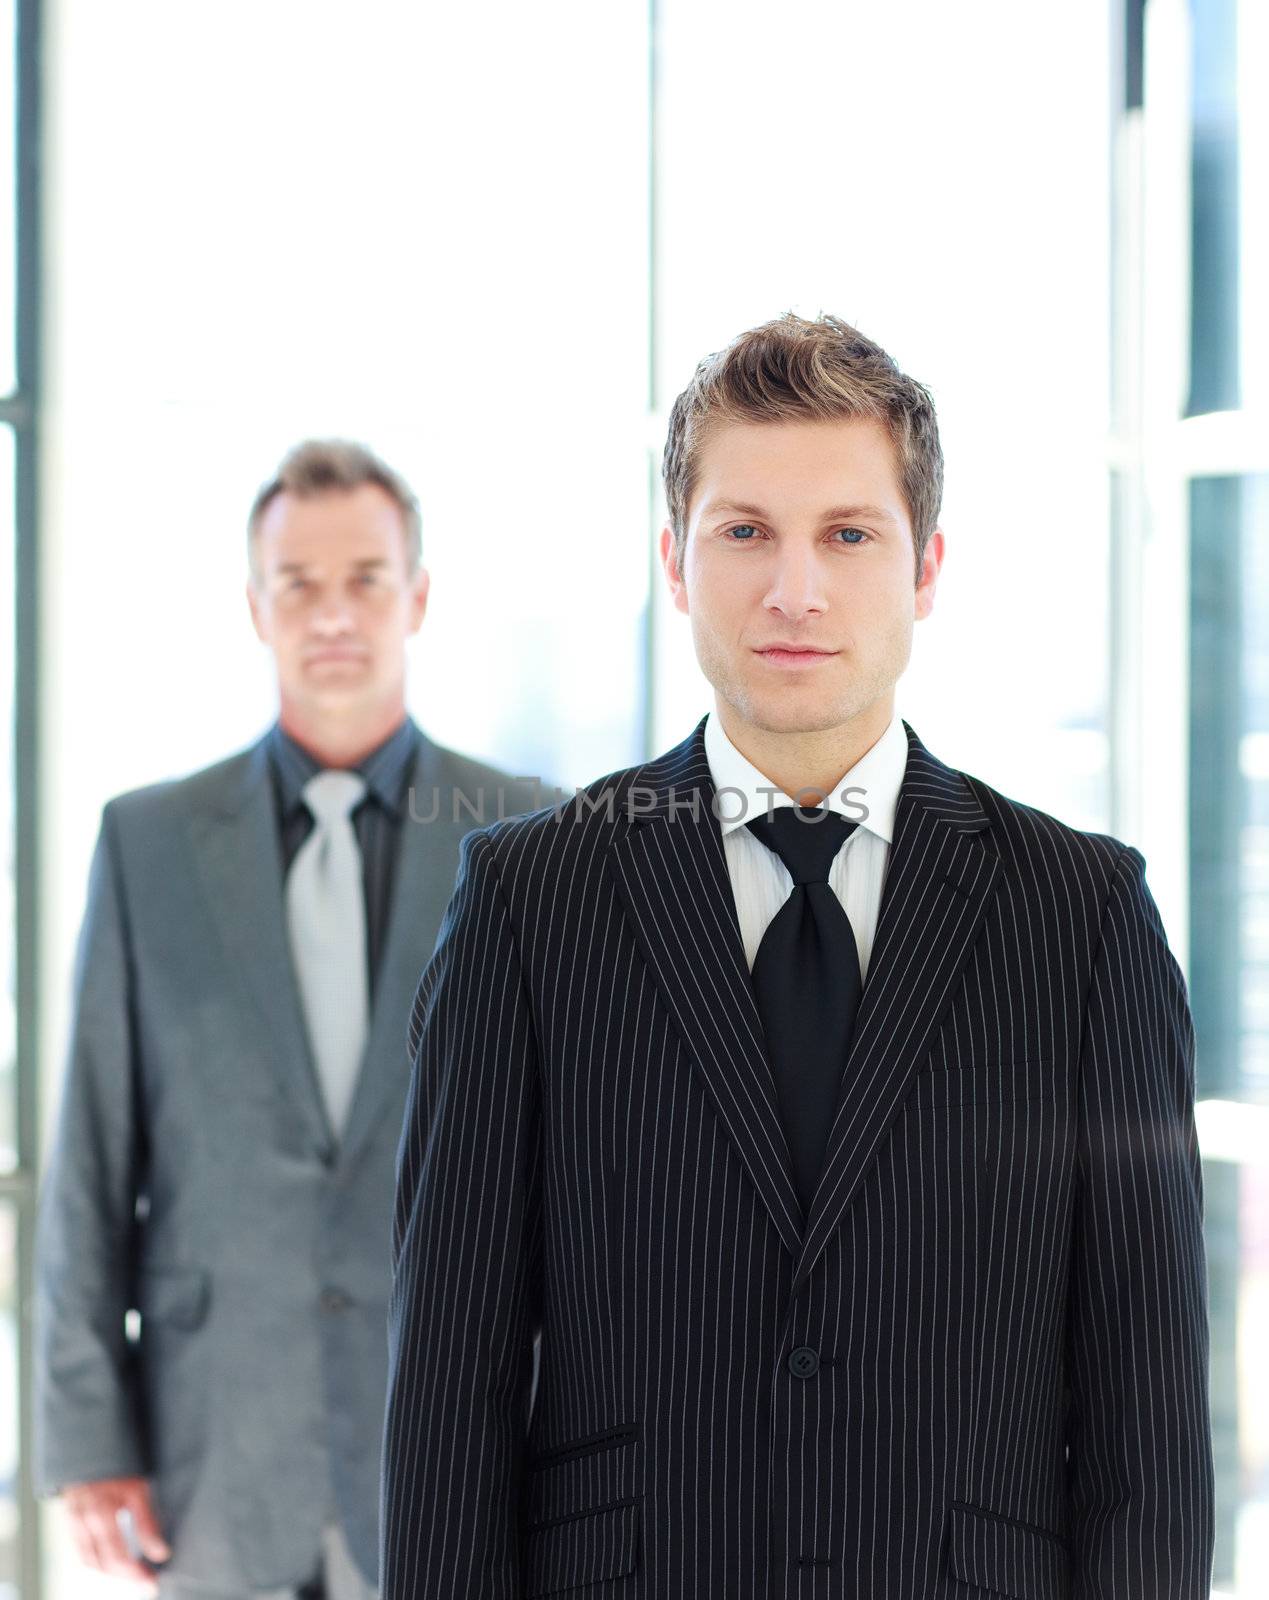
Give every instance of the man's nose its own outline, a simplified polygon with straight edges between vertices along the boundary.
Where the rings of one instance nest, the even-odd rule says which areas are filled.
[[[823,571],[816,551],[812,548],[789,544],[778,551],[775,572],[765,600],[767,606],[791,617],[797,617],[806,613],[825,610],[827,603]]]
[[[351,630],[352,622],[350,607],[345,599],[337,596],[322,598],[315,608],[310,620],[310,626],[314,632],[323,636],[336,635]]]

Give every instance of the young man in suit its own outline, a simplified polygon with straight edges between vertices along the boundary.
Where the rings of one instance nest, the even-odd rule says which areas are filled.
[[[475,831],[463,841],[458,884],[412,1010],[416,1061],[399,1164],[382,1549],[385,1599],[510,1600],[560,1593],[660,1600],[1207,1599],[1213,1528],[1201,1178],[1193,1118],[1193,1036],[1184,983],[1132,846],[1067,826],[937,759],[893,708],[916,622],[930,613],[940,566],[942,461],[931,397],[872,342],[838,319],[785,316],[704,361],[672,410],[664,463],[669,518],[659,548],[715,697],[714,709],[680,745],[647,764],[600,779],[569,805]],[[529,1349],[541,1329],[541,1373],[530,1413]]]
[[[402,478],[361,446],[313,440],[294,449],[258,497],[249,518],[249,611],[277,666],[279,718],[254,746],[194,775],[113,798],[104,809],[78,955],[72,1045],[57,1134],[42,1200],[38,1249],[37,1413],[41,1488],[62,1494],[80,1554],[96,1569],[136,1579],[173,1597],[320,1596],[357,1600],[375,1593],[379,1459],[385,1389],[392,1177],[408,1079],[409,1006],[454,883],[460,835],[474,824],[542,803],[531,786],[434,744],[405,712],[406,641],[422,624],[428,595],[416,500]],[[124,1336],[129,1310],[140,1310],[139,1340]]]

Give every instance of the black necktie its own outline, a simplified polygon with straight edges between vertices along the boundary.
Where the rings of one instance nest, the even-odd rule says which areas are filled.
[[[852,925],[827,879],[832,860],[858,823],[825,808],[782,806],[746,824],[757,838],[781,858],[793,878],[793,890],[764,933],[754,962],[752,978],[798,1191],[806,1215],[819,1179],[862,988],[861,973]]]

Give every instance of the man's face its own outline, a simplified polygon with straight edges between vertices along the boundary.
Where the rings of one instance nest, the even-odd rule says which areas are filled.
[[[937,529],[927,546],[920,583],[915,583],[914,541],[907,507],[898,482],[893,448],[883,425],[870,419],[719,424],[701,446],[681,573],[675,560],[671,530],[661,531],[661,555],[676,606],[690,617],[700,667],[720,698],[743,723],[771,734],[821,733],[853,722],[880,735],[893,712],[893,687],[909,662],[914,621],[930,613],[944,539]],[[813,651],[817,654],[788,653],[780,645]]]
[[[378,486],[366,484],[349,491],[331,491],[302,499],[284,491],[268,504],[256,533],[253,574],[246,590],[257,635],[274,653],[282,705],[308,714],[354,716],[363,709],[370,718],[404,695],[405,639],[419,629],[427,605],[427,571],[408,572],[404,518],[391,496]]]

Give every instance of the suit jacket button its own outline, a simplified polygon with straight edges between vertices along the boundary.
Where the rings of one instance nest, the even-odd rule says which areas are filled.
[[[809,1378],[817,1372],[819,1365],[818,1353],[810,1347],[799,1347],[790,1354],[787,1365],[793,1376],[800,1378]]]
[[[320,1304],[322,1309],[327,1312],[338,1312],[347,1309],[351,1303],[350,1297],[342,1290],[328,1287],[322,1290],[320,1297]]]

